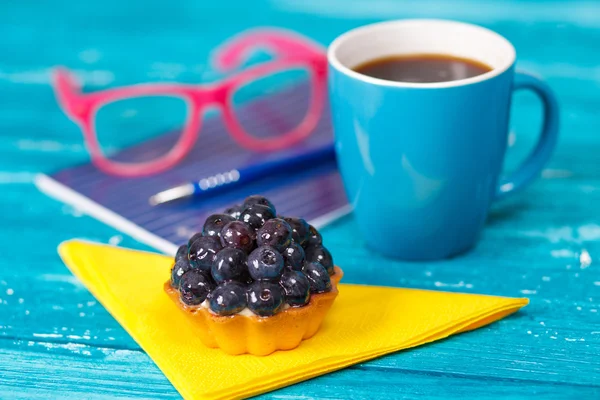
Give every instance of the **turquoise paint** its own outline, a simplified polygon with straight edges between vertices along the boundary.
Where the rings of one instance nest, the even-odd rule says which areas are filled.
[[[383,399],[403,397],[458,398],[596,398],[600,397],[600,293],[598,265],[600,254],[600,167],[598,163],[600,120],[598,99],[600,54],[595,50],[600,40],[599,6],[592,2],[569,1],[568,7],[554,1],[416,2],[367,2],[331,0],[307,1],[256,1],[242,9],[247,2],[182,2],[176,9],[151,0],[136,7],[122,1],[110,0],[94,9],[91,5],[67,2],[0,5],[0,25],[4,39],[0,43],[0,147],[0,394],[0,398],[115,398],[180,398],[172,386],[114,319],[71,276],[55,253],[58,242],[75,236],[147,250],[145,246],[40,194],[31,182],[34,173],[47,172],[87,159],[79,132],[60,112],[45,81],[47,68],[59,62],[82,71],[95,88],[155,80],[173,73],[178,80],[196,82],[214,77],[207,62],[209,49],[243,28],[264,24],[290,27],[326,43],[347,29],[388,17],[447,17],[478,23],[501,33],[516,45],[520,67],[541,74],[558,95],[562,107],[561,140],[541,179],[513,198],[492,207],[481,240],[470,254],[441,262],[407,263],[385,259],[368,251],[352,217],[337,222],[323,231],[325,242],[346,272],[347,282],[530,297],[532,303],[519,314],[482,329],[416,349],[394,354],[268,394],[262,398],[362,398]],[[539,134],[539,102],[532,96],[516,94],[510,123],[518,136],[507,152],[506,170],[514,169],[531,149]],[[364,17],[349,15],[353,9],[363,12],[370,5]]]

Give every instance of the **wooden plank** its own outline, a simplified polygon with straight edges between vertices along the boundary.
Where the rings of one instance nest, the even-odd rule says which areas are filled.
[[[505,35],[518,48],[519,66],[542,75],[556,91],[562,104],[562,135],[557,152],[541,180],[516,198],[494,207],[480,243],[470,254],[451,260],[418,264],[394,262],[370,253],[349,217],[324,230],[325,241],[346,273],[346,281],[455,291],[531,297],[531,305],[519,314],[488,327],[418,349],[396,354],[263,396],[278,399],[428,397],[527,398],[536,395],[546,398],[598,398],[600,377],[600,282],[597,261],[600,256],[600,170],[598,159],[600,53],[595,51],[600,40],[600,5],[587,1],[568,2],[480,1],[476,7],[465,1],[396,2],[377,0],[365,3],[354,0],[254,1],[250,7],[242,1],[208,2],[181,2],[175,7],[156,7],[146,3],[143,11],[117,0],[103,1],[102,13],[67,1],[36,4],[35,13],[27,3],[17,3],[0,13],[0,25],[6,39],[0,42],[0,52],[4,55],[0,68],[0,252],[0,398],[177,398],[178,394],[134,341],[68,272],[54,251],[59,241],[77,237],[147,249],[128,237],[42,195],[32,186],[32,176],[88,160],[78,129],[60,113],[48,84],[48,68],[60,62],[81,71],[89,89],[154,80],[194,81],[214,79],[217,75],[207,67],[208,52],[224,39],[250,26],[275,24],[303,32],[325,44],[351,27],[384,19],[426,16],[452,18],[483,24]],[[534,96],[517,95],[512,113],[516,142],[509,150],[506,168],[514,168],[536,141],[540,108]]]

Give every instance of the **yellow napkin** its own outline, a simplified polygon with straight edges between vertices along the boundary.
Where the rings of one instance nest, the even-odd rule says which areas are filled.
[[[190,322],[163,291],[163,284],[168,279],[172,259],[162,255],[79,241],[69,241],[59,245],[59,252],[68,267],[109,311],[148,354],[185,399],[219,399],[247,397],[292,384],[388,353],[434,341],[462,331],[474,329],[502,318],[527,304],[529,300],[478,295],[343,284],[339,286],[340,293],[317,334],[292,351],[279,351],[265,357],[248,355],[230,356],[218,349],[207,349],[189,327]]]

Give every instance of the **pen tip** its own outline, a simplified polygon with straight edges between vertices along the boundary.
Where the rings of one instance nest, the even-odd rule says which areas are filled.
[[[149,197],[148,201],[151,206],[154,206],[193,195],[194,193],[194,185],[190,184],[187,184],[179,186],[164,191],[156,194]]]

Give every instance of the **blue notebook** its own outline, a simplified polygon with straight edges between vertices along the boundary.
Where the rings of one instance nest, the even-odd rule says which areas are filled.
[[[276,205],[278,214],[300,216],[318,228],[350,211],[335,161],[297,173],[268,177],[262,180],[207,199],[175,202],[153,207],[149,205],[148,198],[158,192],[176,185],[264,161],[290,157],[295,154],[325,145],[333,140],[329,113],[327,105],[320,122],[309,138],[294,148],[268,153],[252,152],[241,147],[229,135],[219,114],[205,117],[200,135],[193,149],[182,162],[170,170],[154,176],[139,178],[121,178],[105,174],[89,163],[65,169],[50,175],[39,175],[35,181],[39,189],[52,197],[74,206],[105,223],[160,251],[171,254],[194,233],[201,230],[205,217],[240,202],[249,194],[261,194],[268,197]],[[261,97],[245,105],[239,114],[244,123],[265,135],[272,134],[298,116],[306,91],[293,87],[281,92]],[[115,156],[145,159],[165,142],[171,142],[179,132],[170,132],[123,150]]]

